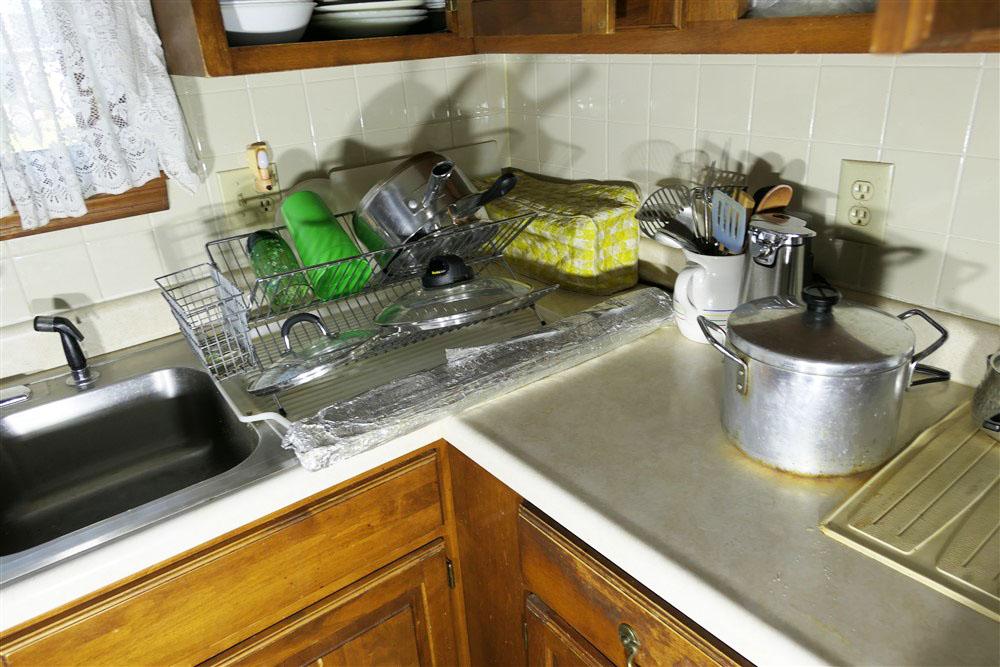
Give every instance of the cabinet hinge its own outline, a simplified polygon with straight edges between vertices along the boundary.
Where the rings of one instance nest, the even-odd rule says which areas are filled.
[[[446,559],[446,567],[447,579],[449,588],[455,589],[456,584],[456,580],[453,562],[449,559]]]
[[[522,627],[523,643],[525,648],[529,647],[528,646],[528,636],[527,621],[522,622]]]
[[[458,11],[458,0],[447,0],[446,5],[446,10],[450,12]]]

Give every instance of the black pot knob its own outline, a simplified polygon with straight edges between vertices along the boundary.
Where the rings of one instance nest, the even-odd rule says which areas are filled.
[[[808,312],[814,315],[824,315],[830,313],[832,309],[841,299],[841,294],[836,288],[828,284],[813,284],[804,287],[801,295]]]
[[[474,277],[473,271],[459,256],[452,254],[437,255],[429,261],[427,268],[421,280],[423,287],[428,288],[443,287],[467,281]]]

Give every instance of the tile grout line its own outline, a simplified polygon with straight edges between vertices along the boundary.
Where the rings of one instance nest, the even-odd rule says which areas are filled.
[[[942,254],[942,258],[935,282],[932,303],[937,307],[941,299],[941,291],[949,250],[953,236],[952,232],[958,207],[960,187],[966,166],[968,149],[971,139],[973,125],[980,96],[982,92],[984,73],[984,68],[980,67],[976,83],[975,91],[970,104],[958,167],[954,179],[949,210],[949,217],[945,234],[945,242]]]
[[[314,116],[307,83],[304,78],[304,72],[300,72],[299,76],[303,91],[307,115],[309,119],[309,126],[310,138],[313,150],[313,154],[314,166],[316,171],[321,171],[318,141],[316,135]]]

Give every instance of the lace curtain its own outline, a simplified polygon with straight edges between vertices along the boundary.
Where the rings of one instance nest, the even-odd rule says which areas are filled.
[[[199,182],[198,169],[176,97],[165,67],[160,40],[155,29],[149,0],[0,0],[0,215],[12,214],[16,208],[25,229],[43,226],[52,218],[79,216],[86,213],[85,199],[96,194],[118,194],[156,178],[160,170],[192,192]]]

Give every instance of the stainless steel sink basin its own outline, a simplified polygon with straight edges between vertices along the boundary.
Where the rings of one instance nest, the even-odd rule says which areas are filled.
[[[6,582],[231,491],[294,463],[294,458],[279,447],[280,435],[268,423],[244,424],[207,374],[190,366],[172,366],[119,379],[126,369],[111,363],[101,367],[101,378],[94,388],[81,391],[64,386],[62,377],[31,384],[35,398],[12,409],[0,410],[0,582]],[[159,361],[178,361],[169,354]]]

